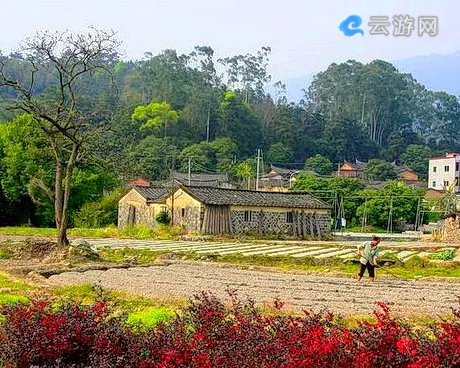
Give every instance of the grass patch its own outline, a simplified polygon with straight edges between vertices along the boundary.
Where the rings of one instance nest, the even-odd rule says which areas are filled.
[[[146,330],[150,329],[154,327],[160,323],[168,321],[176,315],[176,313],[169,309],[165,307],[158,308],[148,308],[138,312],[134,312],[129,314],[127,318],[125,323],[129,326],[137,330]]]
[[[167,240],[174,239],[184,234],[184,230],[182,228],[174,226],[159,225],[154,228],[147,226],[138,226],[128,227],[121,230],[114,226],[110,226],[103,228],[74,228],[68,229],[68,235],[71,237],[109,238],[124,238],[147,239],[160,239]],[[19,227],[0,227],[0,235],[23,236],[40,236],[53,237],[57,236],[57,230],[53,228]]]
[[[9,291],[13,290],[14,291],[21,291],[32,290],[37,288],[33,286],[26,283],[22,281],[12,280],[7,275],[3,274],[0,273],[0,289],[8,289]]]
[[[54,228],[45,228],[25,227],[0,227],[0,235],[7,235],[30,236],[45,236],[49,237],[53,236],[57,236],[57,230]]]
[[[98,250],[100,258],[105,261],[112,262],[121,263],[130,262],[142,264],[146,264],[154,262],[160,255],[168,253],[168,251],[157,251],[138,249],[127,248],[117,249],[113,249],[109,247],[105,247]]]
[[[30,300],[26,297],[22,295],[4,294],[0,294],[0,306],[6,306],[4,305],[10,306],[21,303],[22,304],[28,304]]]
[[[118,291],[110,291],[102,288],[96,285],[86,284],[81,285],[75,285],[55,288],[51,290],[53,294],[65,300],[76,300],[86,304],[90,304],[101,298],[106,298],[115,304],[119,309],[127,311],[140,311],[149,308],[160,308],[168,306],[180,307],[186,304],[185,300],[170,299],[166,300],[145,298],[138,296],[134,296],[124,292]]]
[[[345,232],[370,233],[374,234],[378,234],[387,233],[387,229],[375,226],[366,226],[363,228],[360,226],[354,226],[356,227],[346,228],[342,230]]]

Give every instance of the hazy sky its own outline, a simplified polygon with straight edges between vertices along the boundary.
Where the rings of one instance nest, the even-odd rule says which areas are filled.
[[[232,0],[76,0],[4,0],[2,6],[2,19],[0,23],[0,49],[6,54],[16,48],[19,42],[37,30],[62,30],[83,31],[87,25],[118,31],[119,38],[123,41],[122,50],[127,58],[141,58],[146,51],[157,53],[166,48],[174,48],[182,52],[188,52],[196,45],[211,45],[219,57],[255,51],[264,44],[273,48],[270,70],[275,80],[310,74],[322,69],[332,62],[339,62],[352,58],[365,61],[377,58],[396,60],[428,54],[448,54],[460,50],[459,28],[460,24],[460,2],[456,0],[431,1],[425,0],[378,0],[314,0]],[[427,36],[419,37],[415,32],[409,38],[389,36],[370,36],[368,24],[369,16],[391,16],[405,13],[413,17],[421,16],[439,16],[439,36],[432,38]],[[353,13],[363,18],[364,36],[345,37],[338,29],[340,22]]]

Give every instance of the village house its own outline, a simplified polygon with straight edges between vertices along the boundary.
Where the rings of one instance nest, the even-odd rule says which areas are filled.
[[[219,235],[226,234],[236,235],[246,233],[250,233],[262,235],[273,234],[281,234],[297,236],[320,236],[330,232],[330,218],[331,206],[308,193],[280,192],[270,192],[202,187],[189,187],[183,186],[167,197],[166,202],[169,208],[174,210],[173,223],[183,227],[188,231]]]
[[[460,153],[446,153],[445,156],[435,157],[429,158],[428,185],[428,189],[441,190],[446,190],[452,185],[454,185],[453,192],[460,193]]]
[[[153,226],[155,225],[155,218],[161,211],[165,212],[168,211],[166,204],[166,198],[170,191],[167,187],[156,187],[134,186],[119,200],[118,209],[118,227],[121,228],[138,224]]]
[[[295,175],[301,172],[299,170],[295,170],[277,167],[271,164],[270,171],[266,174],[259,176],[259,189],[267,191],[282,192],[286,192],[295,180]]]
[[[351,177],[353,178],[366,179],[364,174],[367,163],[357,160],[354,161],[356,162],[346,161],[339,167],[338,176]],[[397,175],[397,178],[407,183],[416,183],[419,179],[418,174],[407,166],[405,165],[400,166],[393,162],[391,164],[395,170]]]
[[[321,236],[330,232],[330,220],[331,206],[308,193],[280,192],[269,192],[208,187],[181,186],[171,193],[167,188],[157,188],[133,187],[119,202],[118,226],[123,227],[128,225],[141,224],[151,226],[155,226],[155,217],[162,211],[167,211],[172,219],[173,224],[184,228],[189,232],[197,232],[205,234],[223,235],[224,234],[235,235],[247,233],[263,235],[274,234],[298,236]]]

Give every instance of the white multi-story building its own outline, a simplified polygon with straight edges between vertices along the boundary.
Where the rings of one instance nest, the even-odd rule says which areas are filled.
[[[455,192],[460,192],[460,153],[446,153],[445,156],[429,158],[428,188],[438,190],[446,190],[452,183],[456,182],[455,187]]]

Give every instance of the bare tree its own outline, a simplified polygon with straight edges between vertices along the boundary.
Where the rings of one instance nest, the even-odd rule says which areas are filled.
[[[15,90],[16,99],[12,107],[30,115],[47,136],[55,158],[55,171],[54,188],[48,188],[44,182],[35,183],[54,202],[56,226],[58,231],[58,244],[62,246],[68,245],[67,232],[69,221],[69,202],[73,172],[75,168],[82,159],[86,144],[97,129],[91,121],[92,112],[85,109],[81,100],[82,88],[102,73],[112,76],[109,66],[118,56],[117,49],[119,44],[113,31],[106,32],[92,28],[85,34],[73,34],[66,32],[51,33],[47,32],[37,33],[33,38],[26,40],[20,54],[0,59],[0,85]],[[22,75],[10,73],[7,64],[17,58],[26,66]],[[37,76],[45,77],[52,82],[46,93],[38,94],[36,86]]]

